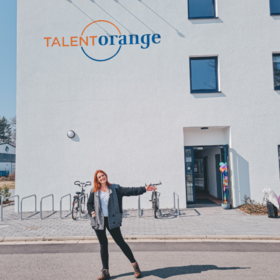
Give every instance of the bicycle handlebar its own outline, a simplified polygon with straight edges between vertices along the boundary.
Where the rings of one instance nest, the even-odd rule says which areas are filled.
[[[84,187],[92,185],[91,184],[91,183],[92,182],[88,181],[85,183],[81,183],[80,181],[76,181],[75,180],[74,185],[78,185],[80,187]]]
[[[155,186],[162,185],[161,180],[159,183],[155,184],[151,184],[151,186]],[[145,188],[147,185],[148,184],[145,184]]]

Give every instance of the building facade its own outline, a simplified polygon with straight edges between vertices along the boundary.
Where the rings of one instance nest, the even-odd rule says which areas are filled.
[[[8,143],[0,143],[0,176],[10,175],[11,174],[15,172],[16,151],[16,147],[15,146]]]
[[[280,5],[278,0],[251,0],[247,1],[193,0],[52,0],[46,1],[26,0],[18,1],[17,128],[17,160],[16,193],[22,196],[36,194],[38,199],[52,193],[55,197],[55,208],[59,209],[60,196],[78,191],[72,182],[92,180],[96,169],[102,169],[108,174],[110,182],[126,186],[140,186],[161,181],[160,207],[171,207],[173,202],[172,193],[176,192],[180,198],[180,207],[185,207],[189,203],[195,203],[200,192],[222,199],[222,188],[221,175],[218,171],[220,162],[228,162],[230,201],[234,208],[242,203],[245,195],[261,203],[263,187],[270,186],[279,196],[279,169],[278,146],[280,142],[279,122],[280,118],[280,84],[279,80],[280,58]],[[137,197],[124,199],[124,208],[137,208]],[[141,208],[151,208],[150,193],[141,196]],[[75,131],[75,138],[66,137],[69,130]],[[25,210],[32,210],[33,205],[26,203]]]

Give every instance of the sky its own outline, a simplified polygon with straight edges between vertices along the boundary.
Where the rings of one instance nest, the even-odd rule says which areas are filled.
[[[17,0],[1,0],[0,3],[0,117],[5,116],[8,120],[16,115],[16,53],[16,42],[17,37],[16,33],[17,23]]]

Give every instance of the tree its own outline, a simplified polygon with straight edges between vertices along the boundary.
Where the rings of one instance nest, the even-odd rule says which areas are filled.
[[[9,124],[11,125],[12,131],[12,141],[15,146],[16,144],[16,117],[14,117],[10,119]]]
[[[13,143],[12,140],[12,128],[10,124],[7,119],[3,116],[4,117],[0,118],[0,142],[3,143]]]

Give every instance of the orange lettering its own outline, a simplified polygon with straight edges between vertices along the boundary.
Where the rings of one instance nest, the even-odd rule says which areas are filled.
[[[59,41],[57,37],[55,37],[51,46],[52,47],[55,45],[59,45],[59,48],[61,46]]]
[[[72,39],[70,40],[71,42],[71,46],[78,46],[78,44],[73,44],[78,42],[77,41],[76,39],[79,37],[75,36],[70,38]]]
[[[64,37],[62,37],[62,46],[65,47],[69,47],[69,45],[66,45],[64,41]]]
[[[88,36],[86,36],[86,42],[81,36],[80,39],[80,46],[82,46],[82,40],[83,42],[87,47],[88,45]]]
[[[92,46],[94,46],[94,39],[98,37],[96,36],[90,36],[91,39],[92,37]]]
[[[45,40],[47,40],[47,47],[49,47],[49,40],[53,37],[44,37]]]

